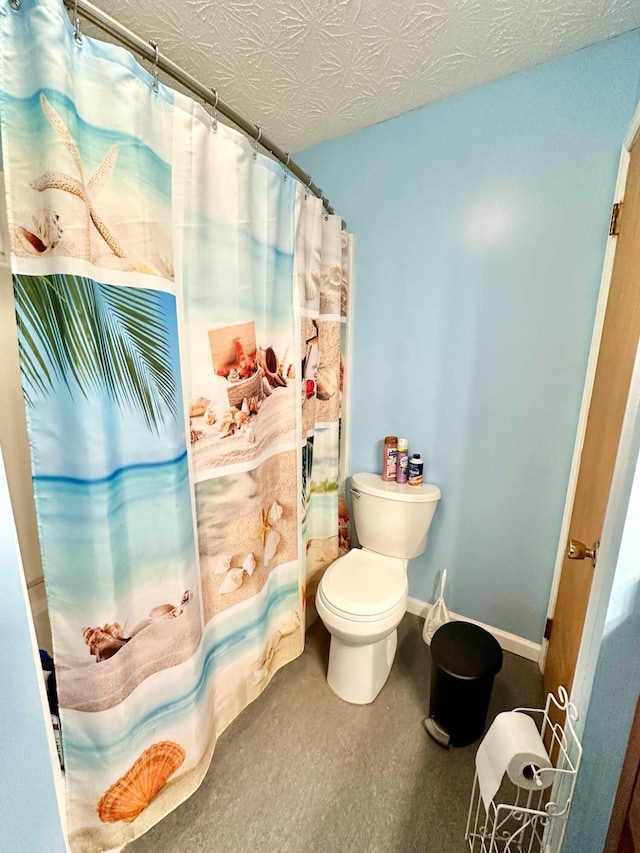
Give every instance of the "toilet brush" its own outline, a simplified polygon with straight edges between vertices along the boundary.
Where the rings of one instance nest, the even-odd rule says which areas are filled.
[[[433,636],[440,626],[450,621],[449,613],[444,598],[444,593],[448,571],[444,569],[442,574],[440,595],[436,602],[432,605],[425,619],[423,630],[423,640],[429,646]]]

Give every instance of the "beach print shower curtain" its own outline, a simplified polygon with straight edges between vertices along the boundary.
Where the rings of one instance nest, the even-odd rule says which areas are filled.
[[[159,84],[125,50],[75,35],[61,0],[0,0],[0,115],[21,368],[32,462],[33,485],[52,630],[60,709],[69,837],[73,853],[116,850],[145,831],[193,792],[205,775],[219,734],[304,647],[305,599],[330,561],[349,545],[340,448],[350,244],[340,225],[277,164],[257,152],[243,136],[217,122],[196,102]]]

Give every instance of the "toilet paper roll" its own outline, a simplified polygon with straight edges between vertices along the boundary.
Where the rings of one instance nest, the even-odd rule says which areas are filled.
[[[486,810],[495,796],[506,772],[511,781],[520,788],[531,790],[541,790],[549,786],[553,779],[553,773],[543,771],[553,767],[550,760],[535,723],[531,717],[521,712],[513,711],[499,714],[495,719],[480,745],[476,755],[476,767],[480,791]]]

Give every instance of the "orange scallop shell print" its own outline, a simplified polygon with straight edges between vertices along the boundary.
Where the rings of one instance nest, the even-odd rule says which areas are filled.
[[[97,812],[101,821],[106,822],[124,821],[128,823],[132,822],[157,794],[171,776],[183,764],[186,753],[182,746],[172,741],[163,741],[152,745],[142,753],[130,768],[107,790],[98,803]]]

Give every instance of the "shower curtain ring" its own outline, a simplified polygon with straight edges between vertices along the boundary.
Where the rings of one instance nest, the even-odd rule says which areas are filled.
[[[83,39],[82,34],[80,28],[80,20],[78,14],[78,0],[75,0],[74,5],[73,17],[74,35],[74,39],[77,44],[80,45],[83,43]]]
[[[287,156],[286,162],[281,164],[284,172],[284,180],[286,183],[288,176],[288,168],[290,160],[290,154],[288,151],[284,151]]]
[[[159,56],[159,50],[157,42],[154,40],[149,40],[148,42],[150,46],[154,49],[155,53],[153,64],[151,69],[151,73],[154,79],[152,85],[152,90],[156,95],[159,91],[159,82],[158,78],[159,74],[158,66]]]
[[[311,185],[312,181],[312,176],[310,176],[305,188],[305,193],[304,197],[305,201],[307,200]]]
[[[256,124],[254,125],[258,131],[258,135],[255,139],[253,143],[254,152],[253,153],[253,160],[255,161],[257,158],[258,145],[262,136],[262,129],[260,125]]]
[[[215,99],[212,110],[211,119],[211,130],[217,131],[218,123],[217,105],[218,105],[219,98],[216,88],[210,87]]]

